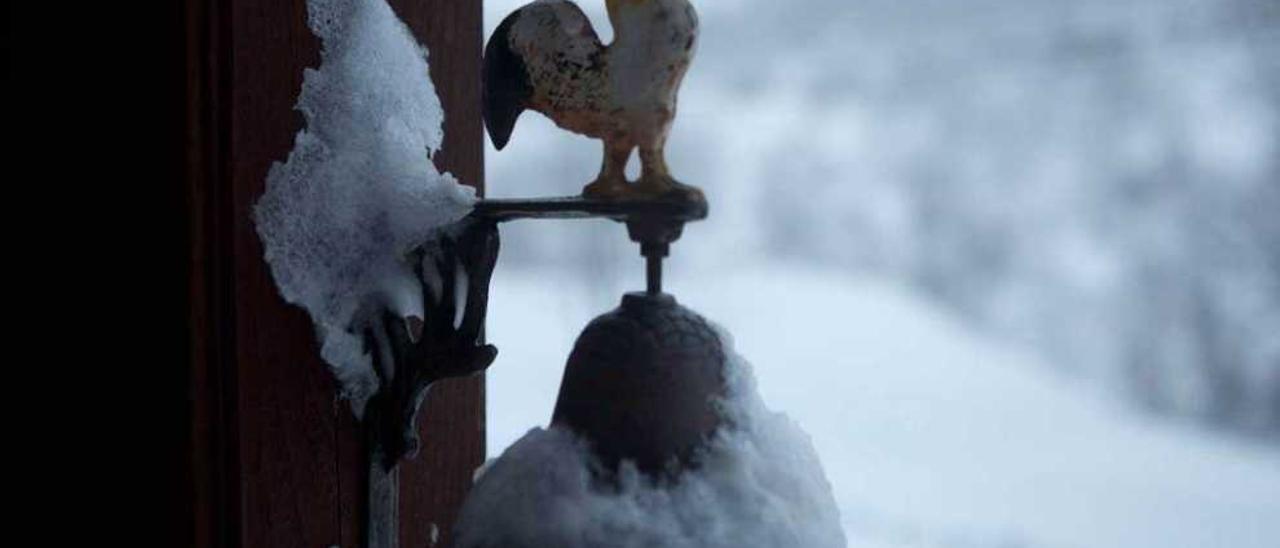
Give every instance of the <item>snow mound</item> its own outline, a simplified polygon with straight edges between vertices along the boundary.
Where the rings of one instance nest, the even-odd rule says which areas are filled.
[[[430,156],[441,146],[443,114],[429,74],[426,52],[383,0],[308,0],[309,26],[323,43],[321,68],[307,70],[297,106],[307,121],[286,161],[273,165],[253,216],[276,282],[284,299],[307,310],[315,324],[323,358],[331,365],[358,414],[378,384],[359,336],[362,311],[384,306],[401,313],[422,315],[419,284],[404,258],[407,251],[427,240],[433,230],[467,215],[475,199],[474,191],[435,169]]]
[[[734,548],[797,546],[809,548],[842,547],[846,545],[835,501],[811,440],[788,416],[768,410],[760,399],[749,364],[731,352],[727,375],[728,397],[721,406],[728,424],[713,437],[699,460],[702,465],[672,481],[654,481],[624,461],[616,485],[596,478],[600,467],[586,442],[564,427],[532,430],[484,469],[462,510],[457,527],[457,546],[464,548],[556,546],[566,548],[609,547]]]

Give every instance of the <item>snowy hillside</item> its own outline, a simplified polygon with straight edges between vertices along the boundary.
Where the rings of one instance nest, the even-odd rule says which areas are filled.
[[[698,2],[704,34],[683,91],[668,153],[674,175],[704,187],[713,206],[712,222],[683,244],[684,268],[731,268],[738,262],[786,261],[839,268],[853,276],[888,275],[905,281],[977,326],[1045,356],[1045,362],[1166,415],[1196,416],[1214,428],[1228,427],[1278,439],[1280,419],[1280,214],[1280,5],[1273,0],[1084,0],[1073,2],[1042,0],[813,0],[797,3],[769,0]],[[594,176],[600,161],[598,144],[560,131],[534,112],[523,116],[506,151],[489,154],[489,190],[499,196],[573,193]],[[534,236],[513,232],[504,260],[524,264],[575,263],[591,273],[582,283],[615,277],[631,250],[618,247],[616,235],[566,227]],[[523,0],[486,1],[488,28]],[[608,37],[601,0],[579,2]]]
[[[963,322],[906,287],[880,279],[851,277],[841,272],[762,265],[728,272],[722,277],[688,274],[670,280],[672,291],[685,303],[728,329],[744,357],[753,362],[766,403],[794,417],[813,438],[835,491],[851,546],[1162,548],[1221,546],[1272,548],[1280,532],[1280,449],[1134,415],[1057,376],[1029,354],[966,328]],[[494,456],[529,429],[548,421],[565,361],[575,337],[590,318],[616,305],[618,294],[561,292],[562,270],[500,268],[494,282],[490,336],[502,352],[488,375],[489,451]],[[638,270],[623,283],[639,288]]]

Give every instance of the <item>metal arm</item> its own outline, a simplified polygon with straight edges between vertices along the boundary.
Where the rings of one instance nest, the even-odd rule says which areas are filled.
[[[662,293],[662,261],[669,253],[670,244],[679,239],[686,223],[705,219],[708,214],[708,204],[701,200],[593,200],[577,197],[543,199],[485,200],[478,204],[473,215],[498,222],[522,219],[572,219],[605,218],[626,224],[630,240],[641,244],[641,253],[646,259],[647,292],[651,294]]]
[[[417,431],[417,414],[432,385],[442,379],[472,375],[486,369],[496,357],[497,349],[483,342],[484,319],[487,313],[488,289],[499,248],[498,232],[495,223],[481,218],[469,217],[445,230],[439,238],[415,252],[415,271],[424,282],[423,301],[424,318],[403,318],[386,311],[366,334],[366,343],[373,355],[373,366],[380,379],[380,390],[369,400],[363,423],[369,460],[366,515],[368,548],[394,548],[398,546],[398,462],[417,453],[421,443]],[[464,308],[460,321],[455,321],[459,305]]]

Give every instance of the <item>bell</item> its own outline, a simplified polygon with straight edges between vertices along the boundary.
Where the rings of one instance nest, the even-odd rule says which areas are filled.
[[[677,303],[672,295],[656,292],[626,294],[618,308],[593,320],[579,337],[567,363],[551,423],[567,427],[587,439],[606,470],[615,470],[622,460],[631,460],[641,472],[654,476],[670,474],[694,465],[692,460],[701,444],[722,424],[716,400],[724,396],[726,355],[720,337],[703,317]]]

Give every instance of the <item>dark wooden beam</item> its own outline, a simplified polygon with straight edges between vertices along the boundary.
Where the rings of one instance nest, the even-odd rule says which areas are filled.
[[[419,426],[423,447],[418,457],[402,464],[400,483],[401,503],[401,547],[427,547],[436,530],[442,546],[446,546],[457,512],[471,484],[474,469],[482,463],[485,455],[484,406],[484,382],[482,377],[442,381],[433,388],[421,413]],[[481,0],[394,0],[390,3],[400,17],[429,49],[432,76],[445,113],[445,142],[435,158],[438,167],[455,175],[460,181],[483,189],[484,173],[483,131],[480,100],[483,35]]]
[[[311,324],[304,311],[285,303],[276,292],[250,214],[272,163],[286,157],[303,120],[293,109],[305,69],[319,64],[319,43],[306,26],[306,1],[190,0],[185,15],[186,81],[185,166],[191,252],[189,267],[191,353],[190,402],[191,537],[195,546],[339,546],[354,548],[362,543],[365,458],[359,429],[347,403],[336,398],[336,386],[326,365],[319,358]],[[421,420],[422,453],[402,471],[402,545],[426,547],[436,531],[443,546],[474,470],[484,459],[483,378],[447,381],[434,388]],[[433,78],[446,114],[446,142],[435,158],[438,166],[455,174],[462,182],[480,187],[484,177],[480,108],[481,2],[454,0],[392,0],[392,6],[430,52]]]

